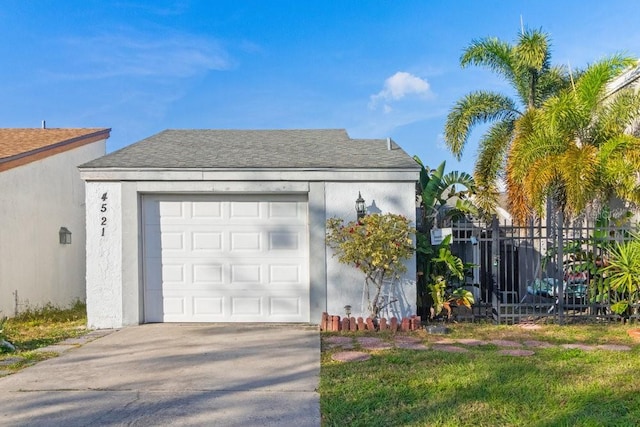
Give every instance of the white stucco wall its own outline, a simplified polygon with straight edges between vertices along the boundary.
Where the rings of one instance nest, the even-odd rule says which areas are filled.
[[[105,154],[105,140],[92,143],[5,171],[0,172],[0,315],[14,315],[16,308],[16,291],[18,310],[50,303],[65,307],[76,299],[85,300],[85,185],[79,174],[77,166]],[[59,227],[67,227],[72,233],[72,245],[59,244]]]
[[[122,278],[123,272],[122,213],[121,183],[86,183],[86,228],[87,266],[86,275],[88,328],[115,328],[123,326],[123,285]]]
[[[412,220],[415,226],[415,183],[410,182],[382,183],[350,183],[329,183],[325,184],[326,198],[326,219],[333,217],[341,218],[348,222],[356,219],[355,202],[359,190],[366,202],[368,213],[389,213],[400,214]],[[352,316],[368,317],[367,300],[363,298],[364,280],[364,275],[353,266],[340,264],[330,248],[327,248],[327,313],[334,315],[345,315],[344,305],[352,305]],[[416,313],[415,256],[406,262],[407,270],[404,276],[395,286],[394,296],[398,301],[389,307],[388,311],[383,312],[384,316],[406,317]]]

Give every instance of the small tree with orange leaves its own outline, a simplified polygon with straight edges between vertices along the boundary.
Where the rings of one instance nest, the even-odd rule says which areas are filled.
[[[352,265],[364,273],[367,290],[368,308],[372,319],[377,320],[382,309],[394,301],[385,301],[382,295],[382,289],[385,280],[398,278],[407,271],[404,261],[410,258],[415,251],[414,242],[415,229],[411,226],[409,220],[401,215],[388,213],[367,215],[358,221],[352,221],[345,224],[343,220],[338,218],[330,218],[327,222],[327,245],[333,249],[340,262],[344,264]],[[373,298],[370,297],[369,287],[374,289]]]

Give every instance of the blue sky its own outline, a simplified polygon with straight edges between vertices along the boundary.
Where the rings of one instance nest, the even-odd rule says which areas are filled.
[[[109,127],[113,130],[106,150],[110,152],[168,128],[259,129],[314,128],[345,128],[353,138],[393,138],[411,155],[417,154],[432,168],[446,159],[447,169],[472,171],[479,133],[474,133],[460,162],[452,158],[441,139],[447,111],[459,97],[476,88],[508,92],[506,84],[480,68],[459,68],[460,51],[475,38],[493,36],[515,42],[521,18],[527,28],[541,28],[552,36],[553,61],[577,68],[616,52],[640,56],[640,9],[635,1],[516,1],[358,1],[354,0],[230,1],[83,1],[4,0],[0,8],[1,57],[0,127],[39,127],[43,119],[49,127]]]

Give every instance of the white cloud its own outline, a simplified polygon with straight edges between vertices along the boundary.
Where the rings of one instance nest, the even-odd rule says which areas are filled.
[[[382,102],[385,113],[392,112],[391,101],[397,101],[410,95],[427,96],[431,95],[430,85],[427,80],[418,77],[407,72],[400,71],[385,80],[384,86],[382,90],[376,94],[370,96],[369,108],[374,109]]]

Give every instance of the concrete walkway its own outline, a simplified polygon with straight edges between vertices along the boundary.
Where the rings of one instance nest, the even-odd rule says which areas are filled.
[[[212,425],[221,426],[320,426],[319,395],[317,391],[320,369],[320,339],[317,328],[308,326],[255,324],[150,324],[122,329],[63,353],[58,357],[44,361],[17,373],[0,378],[0,425],[63,426],[163,425],[182,426]]]

